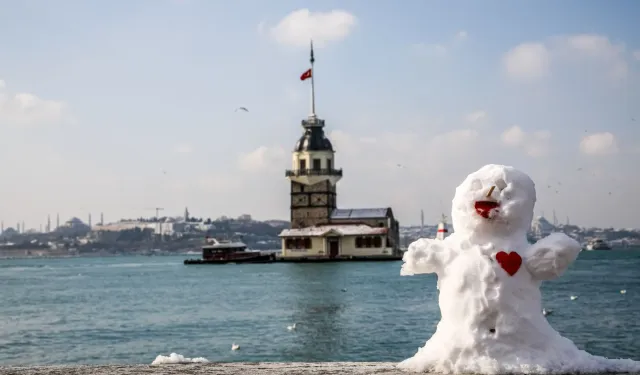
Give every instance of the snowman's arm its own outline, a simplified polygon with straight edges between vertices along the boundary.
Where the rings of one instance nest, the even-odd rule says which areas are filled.
[[[549,280],[559,277],[577,257],[581,249],[581,245],[575,240],[563,233],[553,233],[548,236],[538,241],[527,250],[524,263],[526,267],[534,278],[540,280]]]
[[[417,240],[410,244],[403,257],[403,263],[401,270],[401,275],[406,276],[418,274],[433,273],[439,273],[443,269],[443,265],[447,263],[450,256],[452,255],[450,250],[445,246],[445,241],[437,239],[423,239]]]

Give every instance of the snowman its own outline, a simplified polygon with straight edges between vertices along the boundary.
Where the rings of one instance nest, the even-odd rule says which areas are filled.
[[[624,359],[609,359],[592,355],[577,348],[573,342],[563,337],[550,326],[543,314],[540,288],[541,282],[559,277],[577,257],[581,249],[579,243],[562,233],[554,233],[532,245],[528,243],[526,235],[532,221],[536,195],[534,183],[526,174],[511,167],[499,165],[487,165],[468,176],[457,189],[452,204],[452,224],[455,232],[444,240],[432,239],[420,239],[412,243],[403,257],[402,275],[433,273],[437,274],[441,317],[435,333],[415,355],[399,364],[399,368],[418,372],[495,374],[504,373],[640,372],[640,362]]]

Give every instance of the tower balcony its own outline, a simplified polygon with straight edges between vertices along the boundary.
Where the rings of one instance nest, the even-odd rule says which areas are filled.
[[[301,121],[302,127],[304,128],[319,127],[321,128],[325,126],[325,121],[314,116],[311,116],[307,119],[305,119]]]
[[[295,181],[307,185],[313,185],[319,182],[327,180],[331,181],[331,183],[335,185],[342,177],[343,173],[342,169],[295,169],[293,170],[286,170],[286,177],[293,181]]]
[[[294,170],[286,170],[286,177],[312,176],[337,176],[342,177],[343,172],[342,169],[298,169]]]

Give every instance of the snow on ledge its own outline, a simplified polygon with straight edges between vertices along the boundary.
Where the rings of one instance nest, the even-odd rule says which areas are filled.
[[[396,368],[397,363],[385,362],[334,362],[316,363],[292,362],[288,363],[266,362],[260,362],[246,363],[240,362],[236,363],[198,363],[151,365],[142,365],[56,366],[10,367],[0,367],[0,375],[57,375],[61,374],[88,375],[127,375],[132,374],[175,375],[203,375],[207,374],[228,375],[263,375],[300,374],[327,375],[331,374],[352,375],[374,374],[379,375],[408,375],[403,371]]]
[[[339,236],[373,235],[382,235],[387,234],[388,229],[383,227],[373,227],[361,224],[356,225],[354,224],[345,224],[343,225],[326,225],[295,229],[285,229],[280,233],[279,237],[301,237],[305,236],[312,237],[319,237],[331,234]]]

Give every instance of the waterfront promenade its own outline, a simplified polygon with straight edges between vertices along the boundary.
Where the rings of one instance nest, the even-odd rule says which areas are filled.
[[[395,375],[407,373],[395,368],[396,363],[386,362],[340,362],[306,363],[299,362],[279,363],[257,362],[253,363],[203,363],[155,365],[115,365],[93,366],[47,366],[25,367],[0,367],[0,375],[110,375],[152,374],[157,375],[242,375],[246,374],[257,375],[305,374],[321,375],[326,374],[339,374],[343,375],[360,374]]]

